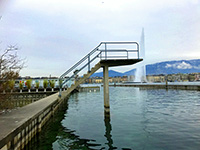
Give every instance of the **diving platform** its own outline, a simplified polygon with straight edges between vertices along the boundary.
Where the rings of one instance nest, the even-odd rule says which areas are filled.
[[[132,65],[137,63],[143,60],[144,59],[111,59],[109,60],[101,60],[100,62],[101,66],[105,66],[106,65],[110,67],[123,66],[128,65]]]
[[[109,116],[110,114],[109,93],[109,77],[108,73],[109,67],[116,67],[135,64],[143,60],[139,55],[139,44],[136,42],[102,42],[88,54],[84,57],[68,70],[65,72],[60,76],[60,80],[64,80],[64,82],[60,85],[60,89],[66,85],[71,79],[75,79],[74,84],[73,84],[65,91],[60,90],[59,95],[59,97],[63,99],[66,97],[81,84],[94,73],[102,67],[103,68],[104,88],[104,108],[105,116]],[[90,67],[93,66],[92,68]]]

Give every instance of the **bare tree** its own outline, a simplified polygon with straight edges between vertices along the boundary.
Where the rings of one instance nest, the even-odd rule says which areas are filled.
[[[0,51],[0,92],[1,90],[0,97],[0,114],[3,109],[4,111],[8,109],[13,108],[13,106],[8,99],[9,95],[8,93],[4,94],[1,92],[6,90],[8,86],[10,81],[13,80],[14,80],[19,77],[19,73],[22,68],[24,67],[25,61],[24,59],[20,59],[20,58],[17,53],[18,49],[16,46],[9,45],[4,51]]]
[[[16,46],[10,45],[0,54],[0,76],[1,84],[8,81],[9,80],[16,79],[19,75],[20,70],[24,67],[25,61],[25,60],[20,58],[17,53],[18,49]],[[1,87],[2,89],[2,86]]]

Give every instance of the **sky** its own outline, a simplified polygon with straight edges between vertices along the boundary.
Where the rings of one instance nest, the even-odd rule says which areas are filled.
[[[0,50],[5,49],[7,45],[16,45],[20,48],[18,53],[21,58],[26,58],[26,68],[22,69],[20,73],[21,76],[31,76],[35,77],[40,76],[59,76],[93,49],[102,41],[135,41],[139,42],[141,36],[142,28],[144,28],[145,38],[145,61],[147,64],[171,60],[194,59],[200,59],[200,0],[111,0],[24,0],[10,1],[4,0],[0,0],[0,16],[2,16],[0,23]],[[136,68],[132,64],[131,66],[112,68],[114,70],[123,72]]]

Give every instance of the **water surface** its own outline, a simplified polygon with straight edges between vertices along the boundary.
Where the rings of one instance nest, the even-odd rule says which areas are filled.
[[[110,98],[111,114],[110,118],[104,118],[103,97],[103,90],[100,92],[83,92],[74,94],[69,98],[66,111],[60,120],[54,121],[48,125],[46,129],[42,133],[42,139],[36,144],[34,144],[35,149],[47,149],[51,148],[55,150],[60,149],[126,149],[149,150],[170,150],[174,149],[191,150],[199,149],[200,145],[200,91],[172,90],[163,90],[165,89],[158,90],[140,90],[139,88],[127,87],[110,87]]]

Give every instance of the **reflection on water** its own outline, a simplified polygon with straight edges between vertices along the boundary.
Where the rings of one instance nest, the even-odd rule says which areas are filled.
[[[200,125],[200,91],[168,90],[139,90],[138,88],[124,87],[112,87],[110,90],[110,102],[111,118],[104,118],[103,97],[103,92],[89,93],[84,92],[75,94],[70,97],[67,106],[67,110],[61,116],[60,120],[54,118],[55,121],[49,124],[46,129],[42,132],[42,139],[39,140],[39,144],[35,144],[33,149],[44,149],[47,147],[55,150],[60,149],[111,149],[126,149],[149,150],[153,150],[190,149],[198,149],[200,146]]]
[[[112,129],[112,127],[110,123],[110,117],[109,116],[105,116],[104,118],[105,126],[106,130],[105,128],[105,135],[104,136],[106,137],[107,141],[108,142],[104,144],[107,144],[110,150],[115,149],[117,149],[117,147],[113,147],[113,142],[111,133]]]

